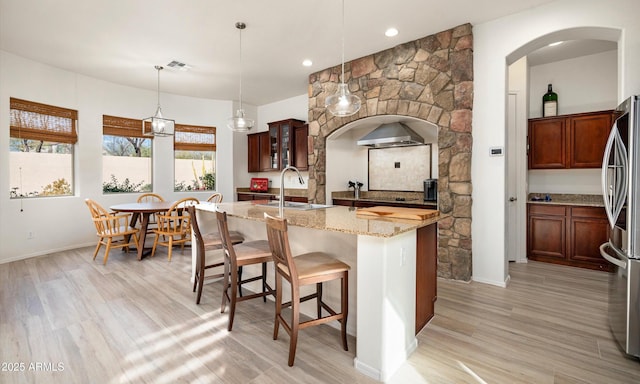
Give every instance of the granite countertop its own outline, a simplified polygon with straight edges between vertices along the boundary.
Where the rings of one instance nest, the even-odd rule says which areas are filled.
[[[402,203],[414,205],[424,205],[426,209],[428,207],[432,208],[436,206],[438,202],[432,201],[424,201],[424,196],[423,192],[410,192],[388,191],[362,191],[358,199],[355,198],[354,191],[339,191],[337,192],[332,192],[331,197],[333,199],[356,201],[379,202],[385,202]]]
[[[426,220],[417,220],[382,218],[366,218],[357,216],[355,208],[343,206],[333,206],[328,208],[307,210],[284,209],[284,215],[289,225],[322,230],[339,232],[358,235],[364,235],[378,237],[390,237],[436,223],[450,215],[442,215]],[[269,202],[265,200],[254,200],[252,201],[212,204],[214,203],[201,203],[195,207],[200,210],[213,212],[217,209],[227,212],[229,216],[264,222],[264,212],[276,217],[279,211],[277,207],[271,207],[260,205]]]
[[[568,205],[600,207],[604,207],[604,203],[602,195],[572,194],[556,194],[534,193],[530,193],[528,196],[527,203],[532,204]],[[550,200],[544,200],[547,195],[549,196]]]

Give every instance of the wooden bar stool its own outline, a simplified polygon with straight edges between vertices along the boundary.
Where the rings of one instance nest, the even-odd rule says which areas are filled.
[[[221,313],[225,312],[227,300],[230,304],[230,311],[229,316],[228,331],[232,330],[235,312],[236,303],[238,302],[260,297],[266,302],[266,296],[271,295],[275,296],[274,290],[269,286],[266,279],[267,275],[267,262],[273,261],[268,240],[256,240],[234,245],[229,232],[226,212],[216,211],[216,215],[224,253],[223,294],[221,308]],[[262,292],[254,293],[246,296],[238,295],[238,291],[245,283],[262,280]],[[261,275],[249,278],[243,280],[240,274],[243,266],[254,265],[261,264],[262,270]]]
[[[273,257],[276,274],[276,292],[275,319],[273,339],[277,340],[279,327],[281,324],[290,337],[288,365],[293,366],[296,350],[298,330],[336,320],[341,323],[341,335],[344,351],[348,350],[346,331],[348,308],[348,273],[350,266],[322,252],[307,253],[293,257],[290,250],[286,219],[273,217],[265,213],[268,238]],[[322,301],[322,283],[341,278],[341,313],[337,313]],[[300,303],[314,298],[317,300],[317,318],[300,323]],[[291,287],[291,302],[282,303],[282,289],[283,279],[287,280]],[[316,292],[301,298],[300,293],[300,286],[316,284]],[[291,306],[292,317],[288,324],[282,315],[282,308]],[[323,307],[330,315],[322,317]]]
[[[196,263],[193,290],[195,293],[197,288],[196,304],[200,304],[205,276],[205,270],[213,268],[224,267],[224,258],[211,264],[207,264],[207,253],[216,250],[222,249],[222,241],[218,232],[211,233],[204,235],[201,234],[198,223],[196,219],[196,211],[195,206],[189,206],[187,209],[191,218],[191,223],[195,239],[196,253]],[[232,244],[242,243],[244,239],[240,233],[233,231],[230,234],[230,240]],[[223,278],[223,272],[206,276],[206,278]]]

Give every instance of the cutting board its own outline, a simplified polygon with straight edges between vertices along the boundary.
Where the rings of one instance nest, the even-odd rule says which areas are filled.
[[[394,218],[418,220],[424,220],[435,217],[439,215],[439,211],[437,210],[415,208],[380,206],[374,206],[376,207],[360,208],[357,211],[357,216],[365,218],[380,218],[384,217],[389,218]]]

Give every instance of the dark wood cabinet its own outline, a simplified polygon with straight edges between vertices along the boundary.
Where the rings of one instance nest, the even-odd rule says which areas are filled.
[[[336,205],[352,207],[363,208],[378,206],[384,206],[405,207],[409,208],[432,209],[437,209],[437,204],[413,204],[409,202],[397,201],[398,202],[390,201],[359,200],[334,198],[331,204]]]
[[[601,166],[605,146],[612,124],[613,111],[603,111],[542,118],[530,119],[528,126],[528,140],[529,144],[528,159],[529,169],[597,168]]]
[[[435,303],[437,299],[437,224],[435,223],[428,226],[417,229],[416,258],[416,308],[415,329],[416,335],[423,328],[434,315]]]
[[[307,143],[308,131],[308,125],[302,121],[294,119],[287,119],[285,120],[268,123],[269,128],[268,131],[251,134],[247,135],[248,141],[248,172],[260,172],[279,171],[290,165],[296,166],[300,170],[308,170],[308,161],[307,157],[308,153]]]
[[[608,239],[608,222],[603,208],[597,207],[533,204],[528,204],[528,218],[527,257],[532,260],[593,269],[611,271],[611,264],[601,257],[598,247]]]
[[[248,141],[248,172],[257,172],[273,170],[272,165],[271,158],[269,150],[270,146],[270,141],[269,132],[261,132],[247,135]]]

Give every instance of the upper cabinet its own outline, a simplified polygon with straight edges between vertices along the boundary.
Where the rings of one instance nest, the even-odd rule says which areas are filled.
[[[248,172],[257,172],[276,171],[281,170],[290,165],[297,167],[300,170],[308,170],[308,162],[307,158],[308,152],[307,146],[308,126],[304,121],[293,119],[287,119],[279,121],[268,123],[269,128],[268,131],[248,135]]]
[[[597,168],[601,167],[605,147],[612,124],[613,111],[607,111],[593,112],[542,118],[530,119],[528,126],[528,140],[529,144],[528,161],[529,169]]]

